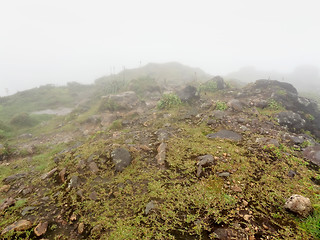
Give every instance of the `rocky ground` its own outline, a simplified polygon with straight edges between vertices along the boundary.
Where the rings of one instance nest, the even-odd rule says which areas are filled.
[[[0,194],[0,230],[2,239],[252,239],[315,239],[319,237],[320,151],[320,115],[317,104],[306,98],[300,97],[292,85],[276,81],[261,80],[242,89],[228,88],[221,78],[215,78],[217,91],[213,92],[203,88],[199,95],[196,88],[189,86],[180,89],[177,94],[183,103],[171,108],[158,109],[156,105],[160,95],[150,92],[143,102],[133,91],[104,97],[98,113],[92,114],[72,113],[53,127],[54,131],[38,134],[20,136],[14,144],[16,151],[9,156],[4,154],[6,149],[1,145],[2,156]]]

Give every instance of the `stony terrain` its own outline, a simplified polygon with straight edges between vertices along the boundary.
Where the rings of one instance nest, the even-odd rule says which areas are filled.
[[[193,83],[178,87],[146,88],[141,92],[132,90],[104,96],[96,107],[84,110],[75,110],[68,115],[38,125],[33,134],[26,132],[7,144],[0,144],[1,161],[0,172],[0,230],[2,239],[251,239],[320,239],[320,177],[319,173],[320,159],[320,114],[317,103],[300,96],[292,85],[278,81],[260,80],[241,89],[229,87],[222,78],[217,77],[199,86]]]

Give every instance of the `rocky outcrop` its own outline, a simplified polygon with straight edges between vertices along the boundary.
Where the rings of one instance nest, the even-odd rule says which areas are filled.
[[[208,133],[207,137],[213,139],[217,138],[221,139],[225,139],[235,141],[240,141],[242,138],[243,137],[239,134],[232,131],[226,130],[222,130],[215,133],[209,134]]]
[[[304,157],[310,161],[314,164],[315,164],[320,167],[320,145],[315,145],[317,146],[311,146],[306,148],[303,152]]]
[[[131,110],[141,105],[141,102],[135,92],[131,91],[127,91],[129,92],[124,92],[119,94],[111,95],[102,97],[102,101],[100,106],[100,110],[118,111],[125,110]]]
[[[277,115],[277,119],[280,125],[287,127],[288,127],[289,130],[294,131],[298,131],[304,128],[306,124],[306,121],[297,113],[290,111],[285,111],[283,112],[282,112]]]

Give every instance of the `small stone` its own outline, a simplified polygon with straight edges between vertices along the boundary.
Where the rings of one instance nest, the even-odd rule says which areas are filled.
[[[251,230],[249,229],[251,228],[247,227],[246,226],[245,231],[249,232]]]
[[[157,150],[158,152],[158,154],[156,156],[157,164],[163,167],[165,164],[166,152],[167,144],[163,142],[159,145],[159,146]]]
[[[237,185],[235,185],[230,188],[235,192],[242,192],[242,189]]]
[[[148,215],[151,210],[155,209],[156,206],[155,205],[154,201],[150,201],[146,206],[145,210],[145,214]]]
[[[22,212],[21,213],[22,216],[24,216],[28,214],[33,210],[36,208],[34,207],[29,207],[31,206],[23,208]]]
[[[243,204],[245,207],[248,206],[248,202],[245,200],[243,200]]]
[[[223,173],[219,173],[218,176],[221,177],[229,177],[230,175],[230,173],[228,172],[221,172]]]
[[[65,182],[66,168],[63,168],[59,173],[59,177],[61,182],[64,183]]]
[[[263,227],[266,231],[267,230],[270,228],[264,224],[263,223]]]
[[[53,169],[47,173],[46,173],[41,176],[41,180],[44,180],[53,176],[53,175],[57,170],[57,168],[55,168]]]
[[[47,220],[46,222],[41,222],[35,227],[34,231],[35,235],[39,237],[40,236],[46,233],[48,225],[48,224]]]
[[[1,235],[3,235],[10,231],[14,230],[17,231],[24,231],[30,229],[32,227],[32,223],[30,221],[26,220],[20,220],[10,225],[3,229],[3,232],[2,230]]]
[[[132,160],[130,152],[126,149],[122,148],[118,148],[114,150],[113,150],[111,154],[112,160],[115,166],[115,170],[120,172],[124,170],[127,166],[129,166]]]
[[[69,183],[68,188],[74,188],[78,186],[79,184],[79,177],[75,175],[76,176],[72,176]]]
[[[80,222],[82,223],[79,223],[78,227],[77,231],[78,229],[78,234],[82,234],[84,231],[84,223]]]
[[[292,170],[291,170],[288,172],[288,176],[291,178],[296,177],[294,176],[298,174],[294,171]]]
[[[99,171],[99,169],[96,163],[92,161],[91,163],[90,161],[89,167],[91,171],[91,172],[96,173],[100,172]]]
[[[11,197],[7,198],[0,206],[0,212],[3,211],[9,207],[15,204],[16,200]]]
[[[91,192],[89,196],[90,199],[94,201],[96,201],[98,198],[98,196],[96,192]]]
[[[249,219],[253,216],[251,215],[246,214],[246,215],[243,216],[243,217],[245,221],[249,221]]]
[[[10,185],[3,185],[0,189],[0,193],[4,192],[5,193],[9,191],[11,187]]]
[[[78,197],[83,198],[83,190],[81,189],[79,189],[76,194],[78,195],[76,196],[80,196]]]

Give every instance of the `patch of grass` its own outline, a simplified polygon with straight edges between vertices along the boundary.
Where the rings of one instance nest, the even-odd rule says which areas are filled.
[[[320,207],[318,204],[316,207],[315,205],[315,210],[313,214],[306,219],[301,221],[300,223],[300,227],[307,232],[311,234],[314,238],[315,239],[320,239]]]
[[[180,99],[177,95],[173,94],[164,94],[159,102],[158,101],[157,108],[160,109],[169,109],[175,107],[176,107],[182,104],[181,100]]]
[[[305,116],[307,120],[308,119],[310,121],[314,121],[315,119],[315,117],[314,116],[310,114],[306,114]]]
[[[217,101],[216,104],[215,110],[216,108],[216,110],[220,110],[223,111],[228,109],[227,103],[222,101]]]
[[[273,99],[270,99],[268,102],[268,107],[270,110],[277,111],[281,111],[285,109],[282,105],[282,104]]]

